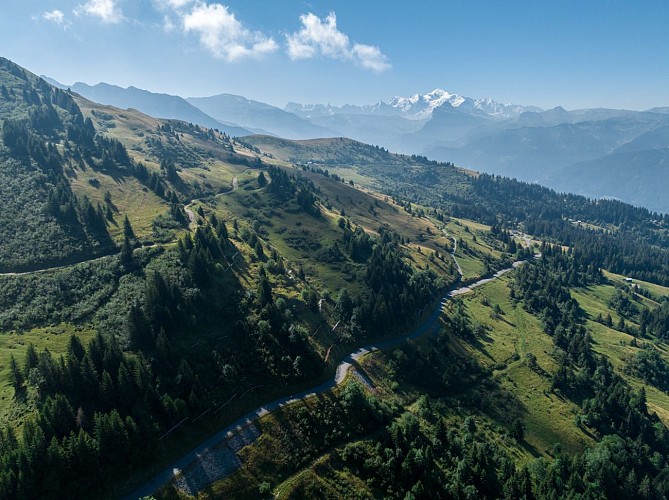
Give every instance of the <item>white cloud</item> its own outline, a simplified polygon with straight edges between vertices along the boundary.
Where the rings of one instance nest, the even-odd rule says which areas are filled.
[[[352,45],[348,36],[337,29],[337,22],[335,13],[331,12],[326,18],[322,19],[311,13],[300,16],[302,27],[300,31],[287,35],[287,49],[289,57],[294,60],[312,58],[319,54],[328,57],[344,60],[353,60],[364,68],[379,72],[388,70],[391,66],[387,58],[378,47],[374,46],[359,44]]]
[[[314,57],[319,50],[325,56],[344,59],[350,58],[350,42],[348,36],[338,31],[336,24],[336,15],[332,12],[326,17],[324,22],[314,14],[310,13],[299,17],[303,26],[300,31],[287,36],[289,56],[294,59]]]
[[[215,3],[209,4],[202,2],[197,2],[188,13],[177,10],[186,3],[182,0],[165,0],[173,5],[181,19],[184,32],[189,33],[193,32],[199,36],[200,43],[216,57],[229,61],[233,61],[248,57],[258,57],[278,50],[278,44],[271,38],[261,33],[248,30],[229,10],[227,6]]]
[[[97,17],[104,23],[108,23],[112,24],[121,22],[124,18],[121,10],[117,5],[117,0],[88,0],[87,2],[76,7],[74,11],[76,16],[87,15]]]
[[[66,22],[64,14],[62,11],[56,9],[50,12],[46,11],[42,14],[43,19],[61,26],[65,26]]]
[[[388,58],[382,53],[378,47],[361,44],[355,44],[352,49],[352,52],[357,59],[360,65],[365,68],[380,72],[390,69],[392,65],[388,62]]]

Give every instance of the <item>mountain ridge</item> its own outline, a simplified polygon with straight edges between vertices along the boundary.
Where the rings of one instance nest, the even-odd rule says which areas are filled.
[[[265,130],[273,134],[290,139],[303,139],[317,137],[336,136],[336,132],[320,126],[277,107],[261,102],[248,99],[242,96],[225,93],[208,97],[187,97],[186,101],[202,111],[220,121],[238,123],[245,127]]]
[[[424,94],[415,93],[408,97],[395,96],[388,102],[382,101],[372,104],[359,106],[346,104],[341,106],[318,104],[302,104],[294,102],[289,102],[284,109],[305,118],[311,118],[324,115],[345,114],[383,114],[390,115],[397,114],[406,118],[419,120],[430,118],[434,110],[446,104],[450,105],[454,108],[460,108],[464,111],[475,112],[480,111],[487,115],[502,119],[516,116],[525,111],[542,111],[540,107],[501,103],[489,98],[474,99],[451,93],[445,90],[438,88]]]
[[[181,97],[163,93],[155,93],[132,86],[126,88],[102,82],[95,85],[89,85],[82,82],[77,82],[68,88],[93,101],[114,106],[121,109],[132,108],[158,118],[177,119],[220,131],[232,136],[240,136],[249,135],[253,132],[234,124],[221,123],[189,103]]]

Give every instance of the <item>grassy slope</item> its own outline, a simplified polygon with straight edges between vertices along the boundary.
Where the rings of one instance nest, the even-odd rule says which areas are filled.
[[[552,339],[543,332],[538,319],[510,300],[507,279],[492,282],[463,300],[474,325],[479,324],[484,326],[486,333],[471,344],[453,337],[454,348],[465,350],[477,359],[480,364],[493,370],[494,377],[504,389],[514,394],[519,399],[522,409],[522,419],[526,427],[526,440],[533,455],[546,455],[558,441],[566,451],[577,451],[593,441],[575,426],[573,420],[577,407],[572,403],[550,392],[550,375],[555,371],[556,363],[551,355],[553,348]],[[531,370],[527,364],[527,357],[531,352],[536,358],[539,370]],[[493,313],[493,309],[498,304],[503,313],[498,316]]]
[[[490,226],[463,219],[452,218],[446,226],[449,235],[456,238],[459,243],[456,253],[456,257],[462,268],[464,280],[476,279],[486,273],[481,257],[488,256],[497,259],[501,257],[501,251],[493,246],[492,242],[486,234],[490,230]]]
[[[633,338],[628,334],[593,321],[600,313],[604,318],[608,313],[612,317],[614,326],[619,320],[620,316],[608,306],[608,302],[615,292],[615,287],[609,284],[571,291],[573,295],[588,315],[586,322],[587,326],[591,333],[595,351],[608,357],[616,370],[620,373],[635,387],[645,386],[647,394],[649,408],[658,414],[665,424],[669,426],[669,394],[666,393],[623,371],[628,362],[645,343],[651,343],[660,353],[665,360],[669,361],[669,344],[658,339],[651,338],[638,341],[638,347],[633,347],[631,343]],[[642,287],[657,295],[667,296],[669,289],[649,283],[634,281]],[[641,309],[645,308],[652,309],[659,305],[654,301],[643,297],[636,304]],[[621,276],[605,273],[610,279],[623,280]],[[636,323],[627,319],[626,323],[639,327]]]
[[[364,186],[385,192],[390,188],[399,188],[400,192],[407,188],[414,189],[411,181],[423,181],[416,194],[423,189],[426,174],[431,178],[430,183],[436,190],[445,191],[465,197],[471,186],[467,179],[475,173],[458,168],[439,167],[437,172],[427,172],[426,165],[411,157],[389,153],[383,149],[368,145],[346,138],[332,138],[297,141],[293,141],[267,136],[244,137],[244,141],[253,145],[274,158],[287,164],[297,163],[313,165],[330,171]],[[399,179],[404,181],[397,185]]]
[[[657,297],[669,297],[669,288],[663,286],[648,282],[642,281],[643,280],[634,279],[632,284],[635,284],[642,288],[645,288]],[[606,271],[604,271],[605,276],[611,280],[614,281],[624,282],[625,278],[624,276]]]

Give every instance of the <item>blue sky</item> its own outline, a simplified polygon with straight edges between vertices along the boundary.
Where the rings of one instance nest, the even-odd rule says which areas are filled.
[[[213,0],[4,0],[0,20],[0,53],[38,74],[45,74],[65,83],[82,81],[93,84],[100,81],[187,96],[232,93],[282,106],[289,102],[370,103],[440,88],[471,97],[491,97],[499,101],[552,107],[561,105],[569,109],[596,106],[642,109],[669,105],[669,3],[665,0],[623,1],[569,0],[487,1],[415,1],[373,0],[356,1],[232,0],[220,3]]]

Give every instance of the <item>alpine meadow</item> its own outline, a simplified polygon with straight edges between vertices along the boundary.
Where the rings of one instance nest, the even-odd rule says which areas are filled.
[[[654,0],[641,6],[567,2],[558,6],[517,0],[500,6],[478,1],[331,3],[195,0],[55,0],[47,5],[31,0],[0,7],[0,352],[0,499],[387,499],[660,499],[669,497],[669,106],[668,36],[669,6]],[[500,100],[467,96],[494,92]]]

